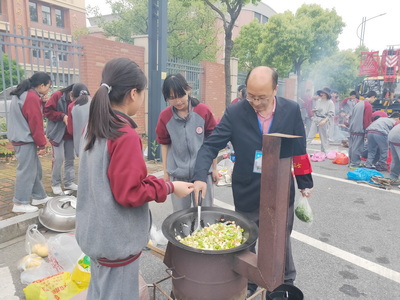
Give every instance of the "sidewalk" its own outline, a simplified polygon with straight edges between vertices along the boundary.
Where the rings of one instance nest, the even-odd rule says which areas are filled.
[[[38,212],[26,214],[22,213],[14,213],[11,211],[13,206],[14,185],[15,181],[17,162],[14,158],[6,160],[5,158],[0,158],[0,244],[19,236],[25,234],[27,227],[31,224],[38,223]],[[40,158],[42,164],[43,174],[42,182],[46,191],[49,196],[54,196],[51,187],[51,177],[52,155],[51,152],[41,157]],[[156,164],[149,162],[147,163],[149,175],[150,174],[156,173],[162,170],[161,164]],[[75,159],[75,165],[76,175],[78,168],[78,159]]]

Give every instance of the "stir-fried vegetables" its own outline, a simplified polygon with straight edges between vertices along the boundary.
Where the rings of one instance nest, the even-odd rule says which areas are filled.
[[[243,243],[243,234],[242,234],[244,230],[233,222],[225,223],[218,223],[210,225],[194,232],[190,235],[182,239],[179,235],[175,238],[182,243],[193,248],[203,249],[208,250],[224,250],[233,248],[238,246]]]

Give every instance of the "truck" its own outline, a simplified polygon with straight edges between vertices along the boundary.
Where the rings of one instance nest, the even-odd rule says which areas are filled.
[[[368,92],[372,90],[376,92],[378,96],[376,101],[373,104],[373,111],[382,110],[387,112],[387,113],[400,112],[400,99],[398,100],[400,93],[400,49],[396,49],[392,46],[383,51],[380,56],[378,51],[370,52],[361,52],[360,76],[366,76],[361,83],[357,85],[356,90],[359,99],[363,99]]]

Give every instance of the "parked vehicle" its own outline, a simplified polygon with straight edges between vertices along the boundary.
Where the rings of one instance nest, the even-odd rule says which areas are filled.
[[[374,52],[361,52],[361,58],[360,71],[359,75],[367,75],[360,84],[356,87],[356,91],[360,100],[371,90],[375,91],[378,95],[378,99],[373,104],[373,110],[383,110],[389,113],[396,112],[400,112],[400,102],[397,100],[400,95],[400,74],[399,70],[400,62],[400,49],[394,49],[392,46],[391,48],[384,50],[380,56],[378,51]]]

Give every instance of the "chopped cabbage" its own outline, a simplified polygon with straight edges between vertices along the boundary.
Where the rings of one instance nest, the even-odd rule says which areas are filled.
[[[176,239],[182,243],[193,248],[208,250],[224,250],[233,248],[238,246],[243,243],[243,234],[242,234],[244,230],[233,222],[228,222],[224,223],[218,223],[210,225],[199,230],[195,231],[190,235],[184,238],[177,236]]]

